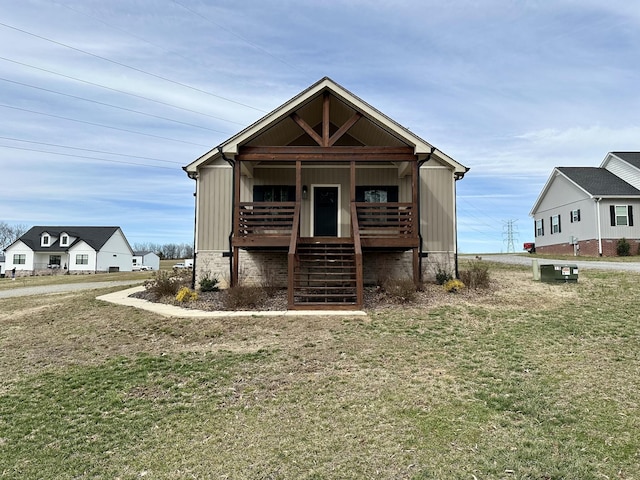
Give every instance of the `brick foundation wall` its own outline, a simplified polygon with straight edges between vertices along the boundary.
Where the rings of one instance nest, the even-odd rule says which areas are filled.
[[[567,243],[553,245],[536,247],[536,253],[555,255],[574,255],[574,246]],[[582,240],[578,242],[578,256],[598,256],[598,241],[594,239],[590,240]],[[609,257],[617,256],[617,247],[618,239],[602,239],[602,256]],[[630,255],[637,255],[639,251],[640,240],[636,239],[626,239],[630,245]]]
[[[244,285],[275,285],[286,289],[288,282],[288,254],[284,252],[262,252],[239,250],[239,284]],[[413,278],[413,251],[403,252],[364,252],[363,257],[363,271],[365,285],[375,285],[388,278]],[[218,278],[223,288],[228,286],[230,282],[230,259],[220,251],[203,251],[197,253],[196,262],[196,290],[199,286],[199,281],[207,275],[211,278]],[[453,254],[443,253],[430,253],[428,257],[422,258],[422,270],[423,280],[427,282],[434,281],[438,268],[445,269],[453,274],[455,270],[455,260]]]

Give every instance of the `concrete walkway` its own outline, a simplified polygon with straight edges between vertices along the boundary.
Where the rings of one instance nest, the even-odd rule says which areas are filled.
[[[367,316],[366,312],[362,311],[338,310],[305,310],[283,311],[207,311],[183,308],[178,306],[152,302],[142,299],[131,297],[129,295],[144,290],[143,285],[132,288],[103,295],[96,297],[100,300],[120,305],[129,306],[149,311],[167,317],[194,318],[222,318],[256,316],[269,316],[273,317],[282,316]]]

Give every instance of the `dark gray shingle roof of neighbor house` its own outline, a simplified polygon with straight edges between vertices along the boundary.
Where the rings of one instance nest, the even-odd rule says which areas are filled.
[[[614,155],[625,161],[635,167],[640,169],[640,152],[610,152]]]
[[[89,227],[77,226],[34,226],[23,235],[19,239],[34,251],[49,251],[57,249],[66,250],[69,246],[61,247],[58,240],[48,247],[41,247],[41,234],[46,232],[52,236],[59,237],[60,234],[66,233],[72,237],[77,237],[72,246],[79,241],[84,241],[95,250],[98,251],[120,227],[115,226],[107,227],[97,227],[93,226]]]
[[[640,196],[640,190],[634,187],[606,169],[597,167],[558,167],[556,169],[585,190],[590,194],[596,196]]]

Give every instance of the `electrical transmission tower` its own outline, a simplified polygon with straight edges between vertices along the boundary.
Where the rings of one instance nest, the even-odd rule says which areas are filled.
[[[518,234],[517,225],[514,224],[518,221],[516,220],[507,220],[503,226],[503,242],[506,243],[506,253],[515,253],[514,238],[517,242],[518,238]]]

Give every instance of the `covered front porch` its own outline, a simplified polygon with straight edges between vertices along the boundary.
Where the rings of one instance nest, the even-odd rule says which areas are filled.
[[[418,173],[419,163],[410,148],[366,147],[347,147],[318,150],[311,148],[279,147],[277,156],[252,149],[240,153],[234,161],[234,207],[232,245],[232,285],[239,284],[240,250],[287,251],[289,309],[316,308],[362,308],[364,287],[363,256],[382,251],[410,251],[413,259],[410,274],[417,285],[420,281],[420,238],[418,214]],[[296,161],[286,161],[292,155],[296,157]]]

